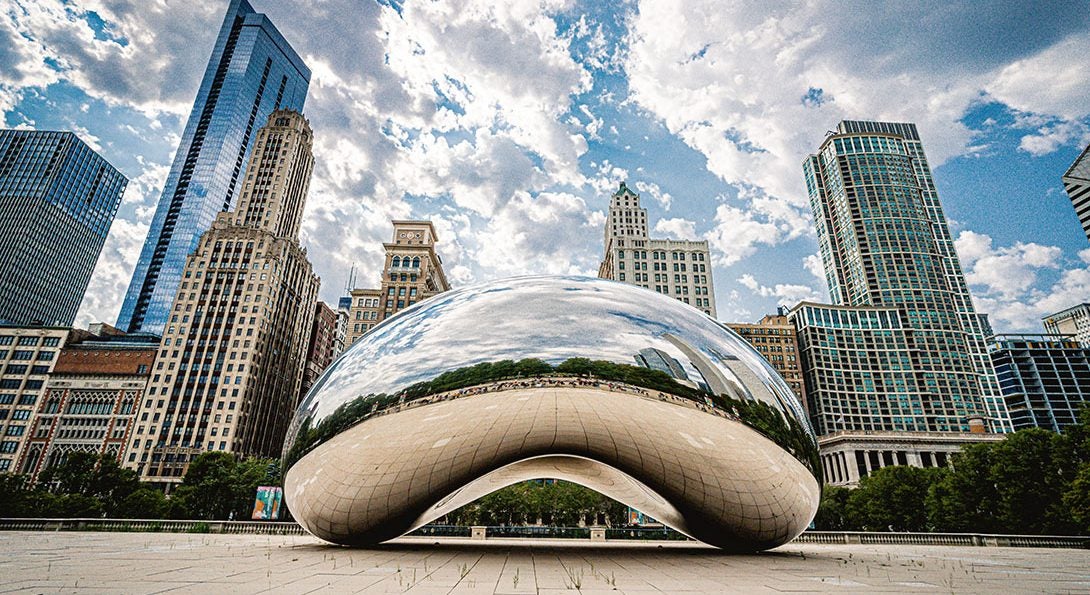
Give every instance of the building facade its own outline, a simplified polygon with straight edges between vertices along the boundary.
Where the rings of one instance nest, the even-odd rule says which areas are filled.
[[[64,462],[71,452],[84,452],[111,456],[120,462],[133,428],[137,409],[143,396],[158,347],[158,339],[153,335],[123,335],[106,326],[105,331],[92,329],[93,336],[68,345],[62,349],[52,372],[48,378],[44,395],[39,401],[19,465],[20,471],[36,481],[42,471]]]
[[[728,323],[727,325],[753,346],[776,370],[787,382],[805,408],[809,412],[806,396],[804,379],[799,354],[798,337],[796,327],[787,317],[786,311],[781,309],[777,314],[764,316],[759,322],[753,324],[743,323]]]
[[[1003,440],[1003,434],[965,434],[942,432],[862,432],[852,431],[827,434],[819,438],[824,484],[845,487],[856,487],[860,479],[884,467],[904,465],[926,468],[949,466],[952,456],[968,444],[994,443]]]
[[[661,293],[693,306],[714,318],[716,311],[712,275],[712,265],[707,241],[658,239],[649,239],[647,211],[640,204],[640,196],[632,191],[622,182],[618,190],[611,196],[604,237],[605,254],[599,269],[599,277],[632,284]]]
[[[82,333],[65,327],[36,327],[0,326],[0,473],[21,472],[16,463],[22,456],[25,443],[30,434],[32,419],[45,390],[45,384],[56,363],[61,350],[71,338],[77,339]]]
[[[25,130],[0,130],[0,323],[19,325],[39,324],[69,326],[73,323],[127,184],[127,178],[72,133]]]
[[[1080,410],[1090,402],[1090,346],[1066,335],[1040,335],[1006,334],[993,336],[989,342],[990,352],[1004,400],[1015,430],[1038,427],[1060,433],[1065,427],[1077,423]]]
[[[819,416],[814,421],[820,432],[876,429],[926,432],[984,432],[985,424],[998,431],[1008,428],[984,339],[986,319],[975,311],[915,124],[880,122],[843,121],[803,165],[828,285],[835,308],[797,307],[794,312],[803,352],[824,359],[804,359],[808,396]],[[836,369],[858,373],[858,380],[846,393]],[[867,344],[880,340],[887,345],[883,353]],[[838,341],[853,343],[857,349],[839,350]]]
[[[338,319],[338,314],[322,301],[317,301],[309,340],[301,393],[301,398],[305,394],[326,368],[333,360],[337,352],[336,347],[336,338]]]
[[[1067,335],[1072,336],[1083,345],[1090,346],[1090,303],[1083,303],[1048,316],[1043,319],[1043,325],[1048,333],[1054,335]]]
[[[161,335],[171,315],[170,309],[182,277],[182,270],[203,232],[210,228],[218,213],[229,210],[240,191],[255,133],[276,109],[303,110],[311,72],[267,17],[255,11],[246,0],[231,0],[196,98],[123,303],[117,326],[129,332],[143,331]]]
[[[350,345],[376,325],[400,311],[432,296],[450,289],[440,257],[435,249],[438,238],[431,221],[393,221],[393,241],[383,244],[386,253],[380,289],[356,289],[349,292],[352,299],[345,346]]]
[[[1090,240],[1090,146],[1088,146],[1065,173],[1062,177],[1063,184],[1086,235]]]
[[[300,396],[319,283],[297,238],[313,165],[311,128],[301,114],[277,110],[258,134],[236,208],[219,216],[187,260],[132,439],[124,463],[140,472],[141,479],[167,487],[180,481],[190,460],[202,452],[217,450],[248,456],[278,457],[287,425]]]

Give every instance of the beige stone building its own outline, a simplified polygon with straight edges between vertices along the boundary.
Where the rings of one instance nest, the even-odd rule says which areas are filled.
[[[1090,346],[1090,303],[1081,303],[1043,318],[1043,325],[1050,334],[1057,335],[1072,335],[1080,343],[1085,346]]]
[[[782,309],[777,314],[764,316],[758,323],[725,323],[733,330],[749,342],[777,371],[787,382],[805,407],[807,406],[804,378],[799,357],[797,331],[794,325],[787,317]]]
[[[386,253],[380,289],[355,289],[350,292],[352,300],[345,344],[350,345],[380,322],[400,311],[432,296],[450,289],[443,267],[441,259],[435,249],[437,238],[434,227],[430,221],[393,221],[393,241],[383,244]]]
[[[56,364],[46,383],[46,391],[39,400],[19,468],[35,482],[43,471],[64,462],[70,453],[81,452],[111,456],[120,462],[133,429],[138,406],[144,394],[159,344],[154,335],[139,334],[127,335],[108,325],[98,324],[91,327],[92,336],[73,339],[60,352]]]
[[[23,454],[24,446],[30,434],[34,415],[45,388],[47,378],[55,366],[60,350],[71,340],[84,332],[64,327],[0,326],[0,473],[25,472],[17,464]]]
[[[599,277],[636,285],[668,295],[693,306],[714,318],[716,311],[712,275],[712,268],[707,241],[658,239],[649,239],[647,213],[640,205],[640,196],[621,183],[619,190],[612,195],[606,224],[604,241],[605,255],[599,269]]]
[[[141,479],[167,488],[181,481],[190,460],[205,451],[225,451],[247,456],[279,457],[287,425],[300,396],[319,282],[297,238],[313,165],[311,128],[303,116],[293,111],[276,111],[257,135],[238,204],[233,210],[219,214],[186,262],[149,384],[124,463],[140,472]]]

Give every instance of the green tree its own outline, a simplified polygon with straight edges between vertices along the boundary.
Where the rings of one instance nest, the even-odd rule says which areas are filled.
[[[847,515],[864,530],[877,531],[924,531],[929,529],[925,500],[931,486],[941,479],[943,471],[935,468],[928,469],[908,466],[890,466],[878,470],[861,480],[857,489],[847,497]]]
[[[205,452],[191,462],[182,483],[171,498],[170,516],[184,516],[188,518],[225,520],[231,518],[242,520],[248,518],[252,508],[257,487],[269,479],[269,469],[274,462],[267,459],[251,458],[239,462],[233,454],[221,452]]]
[[[9,473],[2,473],[0,477],[0,518],[18,518],[36,516],[36,494],[27,484],[25,476]]]
[[[115,505],[112,516],[119,518],[142,519],[156,519],[165,517],[169,510],[168,501],[162,492],[153,488],[141,487],[127,496]]]
[[[48,486],[56,498],[39,497],[38,501],[39,513],[46,516],[100,516],[104,513],[114,517],[116,506],[141,486],[135,471],[122,468],[113,456],[105,454],[101,455],[85,452],[73,452],[68,455],[62,463],[48,468],[40,474],[39,485]]]
[[[995,450],[993,444],[976,444],[964,447],[951,458],[951,468],[929,491],[926,499],[929,521],[936,530],[951,532],[999,532],[996,516],[998,508],[998,494],[991,472],[995,459]]]
[[[1033,428],[1012,433],[995,445],[990,477],[997,492],[996,520],[1005,531],[1030,534],[1065,533],[1072,529],[1070,520],[1063,506],[1062,497],[1065,488],[1064,471],[1058,464],[1064,440],[1060,435],[1041,429]]]
[[[847,503],[852,490],[848,488],[837,486],[825,486],[822,495],[818,511],[814,520],[814,525],[817,530],[830,531],[836,531],[851,530],[857,528],[850,522],[850,518],[847,514]]]

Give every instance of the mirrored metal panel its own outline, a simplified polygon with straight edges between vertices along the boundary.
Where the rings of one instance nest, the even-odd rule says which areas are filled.
[[[366,334],[324,373],[300,406],[287,436],[285,455],[287,501],[297,519],[318,536],[340,543],[373,543],[402,534],[440,514],[486,485],[491,490],[541,471],[525,461],[562,455],[589,460],[609,484],[587,479],[586,484],[639,508],[661,501],[674,527],[708,543],[738,549],[768,548],[791,539],[811,521],[820,495],[817,443],[799,401],[770,365],[734,332],[682,302],[645,289],[599,279],[576,277],[521,277],[444,293],[395,316]],[[648,497],[634,498],[638,485]]]

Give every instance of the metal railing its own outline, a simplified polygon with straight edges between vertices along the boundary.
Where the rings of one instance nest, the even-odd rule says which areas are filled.
[[[1,518],[0,531],[70,531],[137,532],[286,535],[307,535],[306,530],[294,522],[171,520],[84,518],[58,519],[24,518]],[[1053,536],[959,533],[910,533],[831,531],[806,531],[794,540],[794,544],[863,545],[898,545],[1061,548],[1090,549],[1090,536]],[[591,539],[591,527],[503,526],[486,526],[481,536],[499,538],[528,538]],[[682,534],[667,528],[643,527],[613,527],[604,529],[605,540],[643,540],[668,541],[691,540]],[[426,537],[471,538],[473,528],[466,526],[442,525],[425,525],[411,532],[409,536]]]

